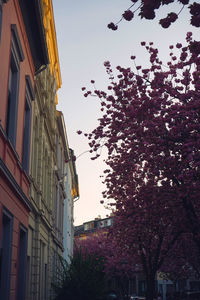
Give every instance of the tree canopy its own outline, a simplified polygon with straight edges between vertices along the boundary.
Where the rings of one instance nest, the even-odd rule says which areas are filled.
[[[152,43],[140,43],[146,49],[149,55],[149,64],[146,68],[136,64],[136,57],[132,55],[133,68],[125,68],[117,66],[117,75],[113,72],[110,62],[104,62],[110,81],[107,91],[83,89],[85,97],[95,95],[100,99],[102,115],[99,120],[99,124],[92,132],[87,135],[94,159],[99,158],[98,149],[103,146],[107,147],[108,156],[106,163],[108,167],[104,172],[105,176],[104,181],[107,189],[103,194],[104,199],[112,206],[116,207],[116,218],[115,235],[125,251],[133,256],[136,263],[141,265],[146,275],[147,283],[147,300],[153,299],[154,293],[152,288],[156,273],[166,262],[171,253],[179,244],[181,237],[188,234],[200,252],[200,208],[199,204],[200,190],[200,106],[199,102],[200,82],[200,43],[194,40],[190,31],[186,37],[186,45],[179,43],[169,46],[169,61],[165,64],[159,59],[158,50]],[[90,82],[94,85],[94,79]]]

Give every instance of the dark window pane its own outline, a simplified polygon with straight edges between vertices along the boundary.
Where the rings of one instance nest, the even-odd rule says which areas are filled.
[[[19,248],[18,267],[18,276],[17,295],[17,300],[25,300],[26,282],[26,266],[27,260],[26,262],[27,248],[27,231],[23,228],[21,228],[20,231]]]
[[[6,130],[8,137],[15,147],[16,141],[17,119],[18,107],[18,96],[19,76],[19,70],[17,64],[15,60],[13,51],[11,51],[11,60],[10,64],[9,81],[8,96],[7,113],[7,117]]]
[[[1,37],[2,23],[2,4],[1,0],[0,1],[0,40],[1,42]]]
[[[29,167],[29,161],[30,143],[30,136],[31,118],[31,109],[28,103],[29,103],[28,99],[26,99],[25,108],[24,122],[23,135],[23,151],[22,164],[27,173],[28,173]]]
[[[9,298],[10,284],[11,261],[12,247],[12,235],[13,221],[12,216],[8,214],[10,213],[4,212],[3,213],[2,222],[2,226],[1,251],[1,255],[0,274],[1,274],[0,279],[0,299],[8,300]]]

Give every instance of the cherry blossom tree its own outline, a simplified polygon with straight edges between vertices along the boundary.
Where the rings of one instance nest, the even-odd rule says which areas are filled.
[[[122,253],[122,249],[119,245],[118,241],[114,235],[110,235],[112,230],[103,230],[99,229],[94,234],[88,235],[86,239],[75,239],[75,253],[80,250],[84,253],[88,253],[92,255],[97,255],[104,258],[105,264],[105,271],[109,279],[115,276],[130,276],[130,273],[134,270],[132,262],[127,265],[128,258],[126,253]]]
[[[190,233],[186,233],[181,236],[181,238],[174,249],[169,254],[169,258],[167,262],[162,265],[161,272],[163,279],[171,280],[175,282],[181,279],[186,279],[191,278],[191,275],[194,279],[194,277],[198,279],[200,278],[200,260],[198,248],[192,239],[192,237]]]
[[[173,23],[177,20],[182,11],[185,7],[189,10],[191,17],[190,24],[196,27],[200,27],[200,4],[194,1],[188,0],[176,0],[178,1],[172,0],[131,0],[131,5],[123,12],[119,21],[114,23],[112,22],[108,24],[108,28],[113,30],[117,30],[118,28],[118,24],[123,20],[129,21],[133,20],[135,15],[138,13],[138,16],[145,19],[150,20],[154,19],[156,16],[156,10],[157,10],[163,6],[169,5],[170,6],[171,4],[178,3],[180,8],[179,11],[175,12],[173,11],[169,13],[168,14],[165,18],[159,20],[159,24],[164,28],[167,28]]]
[[[101,229],[92,234],[88,235],[86,239],[75,239],[75,253],[80,251],[87,254],[94,256],[95,255],[102,258],[102,261],[104,261],[104,271],[106,275],[107,282],[111,282],[111,288],[114,286],[117,293],[122,299],[128,292],[126,284],[128,280],[132,279],[134,276],[135,266],[134,255],[130,259],[127,252],[123,252],[123,248],[119,245],[118,240],[115,235],[111,234],[112,229],[110,230]]]
[[[139,191],[127,197],[127,191],[123,202],[122,207],[117,209],[116,216],[116,222],[113,234],[117,235],[119,245],[127,254],[128,260],[128,264],[134,259],[136,269],[132,271],[135,272],[142,269],[146,279],[146,299],[154,299],[156,290],[155,283],[157,273],[165,263],[168,266],[172,266],[175,261],[170,259],[171,252],[175,250],[185,229],[184,220],[184,212],[177,200],[179,199],[174,199],[173,192],[170,186],[157,186],[150,181],[139,188]],[[174,208],[174,201],[176,201],[176,205],[181,210],[179,215],[176,214]]]
[[[107,147],[108,155],[106,162],[108,168],[104,171],[105,177],[104,182],[107,188],[103,195],[104,199],[108,199],[108,203],[116,208],[116,227],[115,235],[129,253],[136,257],[146,276],[147,286],[147,300],[152,300],[154,295],[153,283],[157,272],[167,259],[170,252],[177,244],[183,232],[192,234],[192,239],[200,252],[200,208],[199,204],[200,190],[200,107],[199,103],[200,83],[200,43],[192,39],[192,33],[188,33],[186,39],[186,46],[179,43],[170,46],[170,60],[165,64],[158,58],[158,49],[154,48],[152,43],[141,42],[149,54],[150,65],[145,68],[137,65],[135,56],[131,56],[134,68],[117,67],[118,74],[116,79],[109,61],[104,63],[110,79],[110,84],[107,91],[96,90],[92,91],[82,88],[86,97],[90,95],[97,96],[101,102],[102,116],[99,120],[99,125],[89,134],[84,134],[88,137],[91,150],[94,155],[92,159],[99,158],[98,150],[103,146]],[[94,79],[90,82],[94,85]]]

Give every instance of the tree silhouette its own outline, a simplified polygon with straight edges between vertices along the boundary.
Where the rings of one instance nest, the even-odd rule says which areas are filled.
[[[91,254],[86,251],[82,251],[82,249],[76,249],[73,257],[68,265],[62,258],[59,272],[60,274],[60,281],[55,283],[54,287],[56,294],[55,300],[68,300],[66,299],[75,300],[106,300],[106,288],[104,268],[104,263],[103,258],[95,253]]]
[[[137,12],[138,16],[142,19],[153,20],[156,16],[156,10],[160,9],[163,6],[169,5],[174,3],[178,3],[180,8],[177,12],[172,11],[164,18],[159,20],[159,24],[164,28],[167,28],[173,23],[177,20],[182,11],[186,7],[191,15],[190,24],[196,27],[200,27],[200,4],[194,1],[188,0],[177,0],[179,1],[173,0],[131,0],[132,4],[122,13],[121,17],[118,22],[114,23],[112,22],[108,24],[108,28],[112,30],[118,30],[118,24],[123,20],[129,21],[133,20]]]
[[[141,42],[149,54],[149,66],[145,68],[136,64],[136,57],[132,55],[134,69],[117,66],[118,75],[116,80],[110,62],[105,62],[106,71],[110,79],[110,84],[107,91],[95,90],[91,91],[83,88],[85,97],[97,95],[101,102],[102,116],[99,120],[99,124],[91,133],[87,135],[94,159],[99,158],[98,149],[103,146],[107,147],[108,156],[106,163],[108,167],[104,172],[105,176],[104,182],[107,188],[103,195],[108,204],[115,206],[117,218],[115,235],[121,240],[127,252],[131,252],[135,256],[145,272],[147,284],[147,300],[153,299],[154,293],[153,283],[157,271],[167,259],[170,252],[176,246],[182,233],[190,233],[200,253],[200,207],[199,203],[200,191],[200,106],[199,102],[200,82],[200,43],[192,39],[192,33],[188,33],[186,37],[186,46],[179,43],[169,46],[169,54],[170,60],[164,65],[158,56],[158,49],[154,48],[152,43]]]

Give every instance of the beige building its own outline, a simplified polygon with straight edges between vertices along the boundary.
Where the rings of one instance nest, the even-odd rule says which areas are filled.
[[[76,170],[75,158],[73,150],[69,148],[66,130],[64,119],[62,112],[57,111],[57,124],[58,128],[57,133],[58,133],[57,140],[57,160],[58,164],[57,179],[57,185],[61,192],[61,195],[64,196],[64,200],[60,198],[60,203],[64,204],[63,209],[63,223],[58,223],[60,227],[61,226],[63,234],[63,246],[64,248],[63,257],[69,264],[70,258],[73,254],[74,228],[74,220],[73,216],[74,208],[74,202],[79,199],[79,193],[78,176]],[[62,160],[62,156],[64,156],[64,163]],[[64,174],[64,175],[60,177],[60,174]],[[58,230],[58,225],[56,231]]]
[[[67,151],[68,147],[65,129],[64,119],[62,114],[60,111],[56,111],[56,128],[55,135],[56,157],[54,169],[55,170],[54,175],[54,196],[53,219],[53,260],[52,264],[53,272],[53,276],[52,280],[55,282],[59,277],[59,255],[63,255],[64,248],[63,247],[63,233],[64,211],[64,200],[66,196],[64,184],[65,170],[64,171],[65,162],[68,158],[68,153]]]
[[[51,285],[58,259],[58,255],[62,255],[63,251],[63,233],[62,229],[63,215],[63,200],[65,197],[64,187],[62,185],[62,176],[64,168],[64,164],[65,154],[63,150],[63,144],[60,149],[60,135],[57,125],[56,107],[57,101],[57,91],[61,85],[61,79],[58,54],[52,4],[52,0],[42,0],[44,25],[50,63],[48,67],[36,76],[35,94],[35,98],[33,114],[32,145],[31,166],[31,202],[32,206],[29,221],[28,248],[27,289],[26,300],[49,300],[52,294]],[[62,160],[57,160],[60,154]]]

